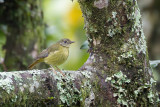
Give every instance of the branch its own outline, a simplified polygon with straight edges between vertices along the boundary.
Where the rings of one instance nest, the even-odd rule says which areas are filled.
[[[37,105],[41,104],[50,105],[57,105],[57,106],[62,104],[71,105],[75,105],[83,99],[83,93],[79,91],[83,86],[83,90],[88,91],[84,89],[86,88],[87,90],[87,87],[89,92],[91,88],[88,88],[89,82],[87,84],[87,80],[92,76],[92,73],[87,71],[81,71],[83,72],[77,71],[65,71],[66,76],[64,77],[59,73],[58,72],[56,76],[52,71],[44,69],[45,70],[38,70],[22,71],[8,72],[4,72],[0,73],[0,105],[21,105],[28,104]],[[88,99],[86,103],[88,104],[90,96]],[[85,95],[89,95],[89,93],[85,93]],[[93,97],[93,95],[95,94],[91,93]]]

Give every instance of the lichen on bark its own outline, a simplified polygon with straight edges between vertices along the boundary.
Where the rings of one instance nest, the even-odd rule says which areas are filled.
[[[0,106],[29,106],[27,105],[37,106],[83,106],[92,104],[94,100],[94,94],[91,90],[91,84],[90,79],[92,79],[93,75],[91,72],[85,71],[76,71],[76,73],[73,71],[68,71],[70,72],[65,71],[65,77],[63,76],[59,73],[58,72],[56,76],[53,72],[54,71],[46,70],[33,70],[29,71],[24,71],[6,72],[0,73],[0,92],[1,90],[0,97]]]
[[[92,56],[90,56],[91,64],[89,64],[93,66],[93,70],[98,74],[101,87],[106,88],[112,96],[108,98],[107,96],[105,101],[109,101],[114,105],[125,105],[130,106],[132,101],[135,105],[133,106],[146,106],[146,105],[150,106],[154,103],[150,101],[151,99],[155,101],[154,104],[156,105],[158,100],[157,99],[156,91],[154,89],[154,85],[151,81],[153,78],[148,59],[148,55],[145,38],[142,28],[141,17],[139,9],[136,0],[110,0],[106,6],[102,5],[95,5],[94,1],[79,0],[79,1],[85,22],[86,33],[87,33],[89,44],[90,42],[90,47],[89,51],[90,51]],[[128,87],[125,91],[129,92],[128,96],[123,99],[125,100],[119,101],[120,95],[115,97],[115,93],[118,93],[118,90],[114,88],[111,82],[104,84],[104,78],[110,78],[121,71],[124,76],[125,74],[127,81],[129,78],[130,82],[128,84],[124,83],[120,85],[121,89],[124,87]],[[137,95],[139,96],[137,101],[134,92],[139,89],[141,89]],[[152,92],[152,95],[155,96],[155,99],[147,96]],[[106,2],[105,0],[100,0],[102,4]],[[147,88],[142,86],[147,83]],[[112,81],[118,79],[112,78]],[[108,88],[104,86],[108,84]],[[108,97],[110,95],[105,93]],[[104,99],[106,97],[102,96]],[[95,101],[98,102],[99,99]],[[101,102],[102,104],[105,102]],[[104,8],[99,7],[101,6]],[[128,101],[126,100],[131,99]]]
[[[50,74],[48,71],[44,70],[43,71],[37,70],[33,70],[29,72],[28,71],[8,72],[4,72],[0,74],[0,91],[1,89],[0,98],[1,99],[0,104],[2,106],[29,106],[27,105],[37,106],[41,104],[42,105],[46,105],[54,101],[54,105],[58,105],[57,100],[55,99],[49,99],[50,97],[54,97],[56,96],[58,92],[55,87],[52,86],[56,84],[56,83],[53,78],[50,77],[54,75],[52,72]],[[56,92],[52,92],[53,89]]]

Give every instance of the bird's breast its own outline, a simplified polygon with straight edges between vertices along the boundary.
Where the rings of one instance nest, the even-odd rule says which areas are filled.
[[[61,47],[59,50],[52,52],[49,53],[48,58],[47,56],[44,60],[44,62],[53,66],[61,65],[62,64],[66,61],[69,55],[69,49],[64,47],[65,48]]]

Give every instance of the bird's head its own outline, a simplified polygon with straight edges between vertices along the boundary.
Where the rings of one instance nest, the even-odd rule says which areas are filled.
[[[60,45],[65,47],[69,47],[70,45],[71,44],[75,42],[68,39],[64,38],[66,39],[61,39],[59,42]]]

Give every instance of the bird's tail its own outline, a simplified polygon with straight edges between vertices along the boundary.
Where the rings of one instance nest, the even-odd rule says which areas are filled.
[[[41,59],[37,59],[37,60],[32,63],[32,64],[27,67],[30,69],[31,69],[38,63],[42,62],[42,60]]]

